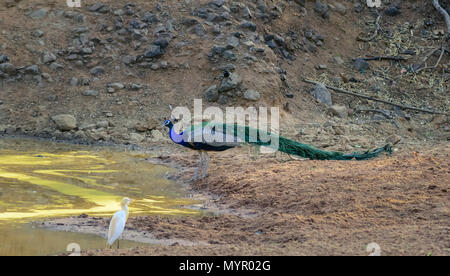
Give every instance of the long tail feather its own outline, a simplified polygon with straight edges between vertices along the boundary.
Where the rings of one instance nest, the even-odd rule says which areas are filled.
[[[236,125],[229,126],[231,125],[222,124],[221,129],[224,133],[232,131],[234,135],[244,142],[255,145],[272,147],[276,146],[276,150],[293,155],[315,160],[350,160],[354,159],[359,160],[365,160],[379,156],[383,152],[393,153],[389,144],[371,151],[367,151],[363,153],[354,152],[354,153],[347,154],[339,152],[329,151],[322,150],[307,144],[303,144],[293,140],[288,139],[278,135],[278,144],[273,144],[262,139],[260,134],[265,134],[265,137],[269,136],[273,138],[277,136],[276,135],[258,130],[252,129],[247,126],[244,127]],[[257,133],[256,137],[252,136],[251,133]]]

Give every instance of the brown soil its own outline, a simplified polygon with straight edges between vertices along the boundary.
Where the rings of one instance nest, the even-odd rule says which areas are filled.
[[[448,160],[450,152],[449,144],[441,144],[432,150],[413,145],[412,151],[368,161],[351,161],[345,162],[297,160],[292,161],[280,160],[267,155],[253,162],[239,150],[234,150],[222,155],[213,157],[209,176],[204,181],[193,183],[193,190],[216,195],[214,204],[224,210],[246,210],[254,215],[228,214],[197,217],[163,217],[155,216],[130,218],[126,231],[133,240],[146,241],[138,238],[152,236],[152,245],[132,249],[110,250],[94,250],[83,253],[89,255],[367,255],[366,246],[373,241],[381,246],[381,255],[450,255],[449,184],[450,168]],[[78,228],[93,218],[78,219],[64,220],[67,229],[76,224]],[[191,156],[179,155],[176,161],[187,166],[195,162]],[[100,232],[106,232],[107,220],[100,219],[95,225]],[[55,227],[55,222],[50,222],[46,227]]]

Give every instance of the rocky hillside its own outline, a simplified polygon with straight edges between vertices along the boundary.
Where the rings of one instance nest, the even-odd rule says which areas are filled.
[[[400,138],[416,140],[449,140],[448,116],[403,109],[358,97],[338,94],[324,87],[303,83],[302,79],[307,78],[388,101],[447,113],[449,105],[449,44],[444,38],[445,22],[428,1],[384,1],[378,15],[362,1],[254,0],[167,0],[105,1],[81,0],[81,8],[69,8],[64,0],[8,0],[0,2],[0,133],[32,135],[65,139],[141,144],[164,140],[160,121],[169,114],[168,104],[192,106],[194,98],[202,98],[205,106],[278,106],[282,111],[282,130],[288,136],[326,148],[349,150],[374,147],[389,136],[396,141]],[[401,57],[396,59],[361,59],[368,56]],[[224,68],[232,73],[229,78],[223,78]],[[440,1],[446,7],[450,7],[450,1]]]

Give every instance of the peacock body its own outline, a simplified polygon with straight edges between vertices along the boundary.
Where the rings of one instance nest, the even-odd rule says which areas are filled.
[[[389,144],[371,151],[360,153],[356,152],[348,154],[340,152],[322,150],[307,144],[303,144],[275,134],[246,126],[235,125],[229,125],[221,123],[207,122],[197,125],[190,126],[181,133],[176,132],[173,124],[170,120],[166,120],[164,124],[169,128],[171,140],[177,144],[200,152],[200,166],[199,171],[203,170],[203,177],[205,177],[208,165],[209,158],[206,152],[211,151],[222,151],[239,146],[244,143],[260,146],[270,147],[278,151],[305,158],[316,160],[364,160],[376,157],[383,152],[391,153],[391,148]],[[273,139],[277,139],[278,143],[273,143]]]

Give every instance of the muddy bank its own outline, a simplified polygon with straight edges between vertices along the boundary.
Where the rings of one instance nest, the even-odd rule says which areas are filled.
[[[257,160],[249,160],[249,156],[240,149],[213,156],[208,178],[203,181],[191,184],[193,193],[200,190],[203,194],[215,195],[214,202],[225,209],[247,210],[253,216],[243,216],[239,213],[203,216],[165,217],[159,216],[131,217],[127,225],[126,236],[150,237],[159,241],[150,240],[151,246],[120,250],[91,250],[83,253],[90,255],[248,255],[367,255],[366,248],[369,243],[375,242],[379,244],[383,255],[450,255],[449,184],[449,145],[443,142],[430,149],[423,146],[410,146],[396,154],[367,161],[352,161],[346,162],[301,160],[287,161],[281,157],[263,156]],[[106,233],[107,220],[102,219],[80,218],[66,221],[60,227],[72,230],[78,227],[81,231]],[[197,159],[195,155],[178,154],[166,160],[188,168],[196,165]],[[191,175],[186,171],[183,176],[187,178]]]

